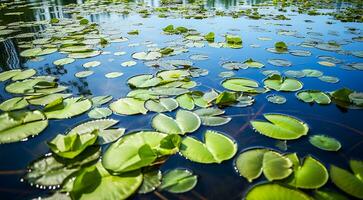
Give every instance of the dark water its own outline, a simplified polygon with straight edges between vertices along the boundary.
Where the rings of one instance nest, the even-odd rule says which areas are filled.
[[[128,44],[152,41],[161,47],[174,40],[179,40],[180,36],[161,35],[162,28],[170,24],[193,28],[203,33],[216,32],[216,40],[222,39],[225,32],[241,35],[243,40],[243,49],[238,49],[205,47],[201,48],[190,48],[189,52],[172,57],[186,59],[193,54],[200,53],[208,55],[210,59],[203,61],[194,61],[195,66],[209,70],[209,75],[195,80],[200,84],[196,89],[204,91],[214,88],[220,91],[224,90],[220,84],[223,79],[218,77],[219,73],[226,70],[219,65],[224,61],[243,61],[249,58],[263,62],[266,66],[261,69],[250,69],[235,71],[235,77],[251,78],[260,82],[266,77],[260,71],[265,70],[277,70],[281,72],[288,70],[300,70],[308,68],[320,70],[326,75],[340,77],[340,82],[333,84],[323,82],[316,78],[301,78],[305,89],[319,89],[325,91],[333,91],[342,87],[347,87],[357,91],[363,91],[362,71],[351,71],[341,68],[347,63],[362,62],[363,59],[354,56],[325,51],[314,48],[304,48],[296,45],[308,39],[346,41],[351,41],[342,48],[347,51],[363,50],[362,42],[351,42],[353,37],[362,35],[362,25],[358,23],[342,23],[327,15],[315,16],[287,12],[286,15],[292,20],[286,21],[223,17],[214,17],[202,20],[174,18],[160,18],[152,15],[145,19],[136,14],[125,15],[106,13],[86,15],[90,21],[99,23],[105,29],[117,29],[130,39],[127,43],[113,43],[102,50],[111,52],[124,51],[128,53],[122,56],[102,55],[87,59],[78,59],[73,63],[60,68],[54,66],[51,62],[66,56],[59,53],[48,55],[41,61],[32,61],[19,57],[19,39],[8,39],[0,44],[0,71],[20,68],[25,69],[34,68],[42,75],[59,75],[60,82],[69,87],[71,92],[76,95],[111,95],[116,99],[125,96],[130,90],[126,83],[128,78],[141,73],[156,73],[156,69],[145,66],[140,60],[136,66],[126,68],[119,65],[123,62],[131,60],[131,54],[146,49],[144,45],[129,48]],[[343,147],[338,153],[319,150],[310,144],[307,137],[287,142],[288,148],[287,152],[297,152],[300,157],[310,154],[317,158],[328,166],[332,163],[347,169],[349,158],[363,159],[363,129],[362,120],[363,114],[361,110],[345,109],[332,104],[323,106],[315,104],[311,105],[298,100],[293,92],[287,93],[273,91],[267,94],[257,95],[254,105],[244,108],[226,107],[226,115],[233,116],[232,121],[226,125],[211,128],[232,136],[238,144],[239,152],[246,148],[259,146],[276,148],[276,140],[255,133],[249,124],[250,119],[263,119],[262,114],[272,112],[289,114],[305,121],[310,127],[310,134],[327,134],[339,140]],[[28,164],[32,161],[49,152],[46,142],[50,140],[56,135],[87,119],[87,114],[65,120],[51,120],[47,129],[38,136],[23,142],[0,145],[0,199],[29,199],[48,194],[50,191],[38,189],[20,181]],[[184,167],[190,169],[199,176],[198,184],[193,191],[178,195],[161,192],[163,196],[169,199],[242,199],[245,192],[251,185],[235,171],[232,159],[221,164],[206,165],[191,162],[180,156],[175,154],[162,166],[161,171],[177,167]],[[71,16],[64,12],[62,6],[71,3],[83,3],[79,1],[42,1],[36,9],[18,8],[26,14],[19,16],[6,16],[0,13],[1,25],[19,21],[48,20],[52,18],[66,18]],[[120,121],[119,126],[127,128],[128,132],[144,129],[152,129],[150,123],[153,113],[147,115],[127,116],[112,115],[111,117]],[[313,52],[311,57],[299,57],[288,54],[274,54],[266,51],[267,47],[272,47],[276,41],[283,41],[293,49],[304,49]],[[92,69],[95,73],[91,76],[80,79],[73,76],[76,72],[84,70],[81,64],[94,60],[101,61],[101,66]],[[206,8],[234,9],[239,3],[235,1],[207,1]],[[336,57],[344,62],[334,67],[325,67],[317,63],[321,55]],[[293,66],[288,68],[276,67],[268,64],[267,59],[283,58],[292,62]],[[270,94],[279,94],[287,97],[287,102],[281,105],[273,104],[267,101],[265,97]],[[296,31],[305,38],[280,35],[276,33],[280,29]],[[121,71],[125,74],[117,79],[106,79],[104,74],[114,71]],[[11,97],[4,89],[4,83],[0,83],[0,102]],[[154,194],[134,196],[135,199],[161,199]],[[200,139],[207,128],[202,127],[192,135]],[[126,32],[137,28],[141,33],[137,36],[127,36]],[[264,8],[261,12],[277,12],[272,8]],[[159,6],[157,1],[147,1],[150,6]],[[258,40],[257,37],[271,37],[271,41]],[[251,44],[259,44],[260,48],[251,48]],[[348,31],[347,27],[355,27],[356,31]],[[310,34],[308,32],[319,32],[321,36]],[[24,32],[39,31],[24,28]],[[338,10],[342,4],[338,3],[334,9]],[[245,6],[258,2],[248,2]],[[312,20],[309,24],[304,20]],[[326,24],[331,20],[334,24]],[[330,183],[327,187],[334,187]]]

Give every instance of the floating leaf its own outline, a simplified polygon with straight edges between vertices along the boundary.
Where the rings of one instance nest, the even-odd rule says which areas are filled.
[[[53,62],[54,65],[61,66],[73,63],[75,60],[74,58],[61,58],[63,59],[59,59]]]
[[[96,142],[98,133],[97,131],[93,131],[93,132],[81,134],[76,133],[72,134],[65,135],[59,134],[49,142],[48,143],[49,148],[57,155],[65,158],[72,159],[84,151],[87,147],[92,145]]]
[[[317,78],[321,79],[319,80],[329,83],[335,83],[339,82],[339,78],[332,76],[322,76]]]
[[[45,113],[48,119],[64,119],[79,115],[89,110],[92,106],[92,104],[90,100],[86,99],[82,99],[81,97],[76,97],[78,98],[69,98],[62,101],[61,106],[56,106],[46,110]]]
[[[109,119],[100,119],[98,120],[94,120],[83,123],[73,128],[66,134],[83,134],[92,132],[97,130],[98,132],[98,139],[97,141],[100,145],[109,143],[114,141],[121,137],[124,134],[125,130],[124,128],[110,128],[119,122],[117,120]]]
[[[223,125],[228,123],[231,119],[232,118],[228,117],[218,116],[224,114],[224,111],[220,109],[216,108],[203,108],[195,111],[194,111],[200,118],[202,122],[203,125],[208,126],[218,126]]]
[[[227,89],[234,91],[239,91],[253,93],[259,93],[264,92],[264,89],[259,88],[259,86],[257,82],[253,80],[244,78],[229,78],[231,79],[227,79],[222,82],[222,86]]]
[[[179,110],[176,115],[175,121],[173,118],[163,114],[157,114],[152,120],[152,126],[157,130],[164,133],[173,134],[180,134],[184,135],[186,133],[190,133],[195,131],[200,127],[201,123],[201,121],[199,117],[195,113],[188,111],[183,110]]]
[[[323,73],[321,71],[312,69],[305,69],[301,71],[306,75],[304,76],[311,77],[319,77],[323,75]]]
[[[290,78],[286,78],[276,74],[269,76],[268,78],[264,80],[264,83],[268,88],[273,89],[277,91],[295,91],[300,90],[303,86],[301,82],[295,79]]]
[[[102,63],[98,61],[91,61],[86,63],[85,64],[84,62],[83,67],[87,68],[96,67],[100,65]]]
[[[160,190],[165,190],[172,193],[183,193],[191,190],[196,186],[197,182],[197,176],[192,173],[191,171],[184,169],[173,169],[163,174],[163,176],[161,184],[159,187]]]
[[[73,94],[66,94],[54,93],[56,94],[51,94],[43,96],[37,96],[31,97],[28,99],[27,100],[30,104],[35,105],[43,105],[43,106],[52,102],[60,98],[65,99],[71,96]]]
[[[323,190],[315,190],[314,193],[314,199],[319,200],[348,200],[348,198],[341,194],[337,192],[331,190],[325,189],[321,189]]]
[[[147,109],[145,109],[144,105],[145,101],[132,98],[121,98],[116,101],[111,103],[109,106],[112,111],[118,114],[127,115],[141,114],[145,114],[147,113]]]
[[[107,169],[111,171],[120,173],[134,170],[151,165],[157,158],[159,156],[175,154],[178,149],[178,146],[167,148],[162,145],[162,141],[166,138],[169,139],[167,134],[157,132],[143,131],[138,133],[129,134],[121,138],[110,146],[106,151],[103,157],[102,162],[103,166]],[[161,153],[158,155],[157,152]]]
[[[162,57],[162,54],[160,52],[156,52],[150,51],[152,52],[139,52],[132,54],[132,58],[139,60],[147,60],[145,61],[155,60]]]
[[[341,145],[339,141],[334,138],[328,136],[322,135],[314,135],[309,138],[309,142],[316,147],[323,150],[330,151],[338,151],[341,147]]]
[[[98,119],[105,118],[111,115],[113,111],[108,108],[95,108],[91,110],[88,114],[89,117],[94,119]]]
[[[39,111],[23,111],[21,112],[7,112],[0,115],[0,143],[8,143],[20,141],[25,139],[30,136],[34,136],[37,135],[45,129],[48,125],[48,121],[43,113]]]
[[[218,132],[210,130],[207,130],[204,135],[204,143],[191,137],[186,137],[182,140],[181,147],[180,151],[183,156],[192,161],[200,163],[221,163],[222,161],[231,159],[235,155],[237,151],[237,144],[232,140],[228,137]]]
[[[269,59],[268,62],[269,63],[272,65],[276,66],[285,67],[290,67],[292,64],[290,61],[282,59]]]
[[[18,110],[27,107],[29,104],[25,98],[21,97],[16,97],[9,99],[5,101],[0,104],[0,109],[3,111],[9,111]]]
[[[143,182],[138,191],[139,194],[145,194],[153,191],[158,187],[160,186],[161,182],[162,174],[160,170],[159,169],[155,169],[151,168],[153,169],[148,169],[143,172]]]
[[[349,164],[353,172],[353,174],[350,172],[344,169],[339,168],[334,165],[331,165],[330,172],[331,179],[334,184],[339,188],[345,192],[357,198],[362,199],[363,199],[363,187],[362,174],[363,162],[361,161],[355,160],[351,160]]]
[[[285,97],[280,95],[269,95],[266,97],[269,102],[277,104],[283,104],[287,102],[285,101],[287,101]]]
[[[121,76],[124,74],[121,72],[112,72],[105,74],[106,79],[107,78],[111,78],[109,79],[113,78],[116,78]]]
[[[131,87],[140,88],[146,88],[155,86],[161,83],[162,80],[159,78],[149,74],[144,74],[146,75],[138,75],[130,78],[127,82]]]
[[[329,176],[328,172],[324,165],[317,160],[311,157],[312,156],[307,156],[304,160],[302,165],[296,166],[294,166],[294,174],[292,178],[293,179],[289,181],[289,184],[295,187],[305,189],[316,189],[321,187],[327,183]],[[294,165],[298,164],[299,163],[294,163]]]
[[[179,95],[176,99],[178,103],[181,108],[189,110],[193,110],[195,106],[194,101],[191,95],[189,94],[181,94],[183,95]]]
[[[40,186],[58,186],[62,184],[66,178],[75,172],[79,170],[83,166],[97,160],[100,155],[100,148],[91,148],[81,154],[73,159],[67,159],[59,157],[55,155],[45,156],[31,163],[28,167],[28,171],[24,178],[30,183]]]
[[[93,71],[87,70],[89,71],[81,71],[76,73],[75,76],[75,77],[80,78],[84,78],[89,76],[95,73],[93,72],[95,71]]]
[[[318,90],[305,90],[297,93],[296,95],[298,99],[303,101],[307,103],[310,103],[315,102],[319,104],[330,104],[331,101],[329,96],[323,92],[322,92]]]
[[[102,96],[97,96],[92,98],[91,100],[94,107],[96,107],[107,103],[113,99],[114,98],[110,95],[106,95]]]
[[[141,172],[137,171],[126,173],[119,175],[113,175],[108,172],[99,162],[98,164],[85,168],[78,174],[74,181],[73,188],[71,192],[72,199],[78,199],[82,200],[89,199],[126,199],[130,196],[135,193],[142,183],[143,178]]]
[[[269,181],[276,180],[280,180],[285,178],[289,176],[292,172],[292,168],[293,164],[289,159],[278,153],[267,149],[254,149],[243,152],[239,155],[236,160],[236,167],[240,175],[247,179],[250,182],[259,177],[263,173]]]
[[[269,183],[265,184],[262,184],[255,186],[251,189],[250,189],[246,195],[245,199],[248,200],[293,200],[311,200],[311,197],[310,197],[304,193],[299,190],[297,190],[287,187],[285,187],[276,183]]]
[[[309,127],[303,122],[298,119],[295,118],[287,115],[279,114],[264,114],[264,117],[270,122],[257,121],[255,120],[251,121],[251,124],[255,130],[264,135],[275,139],[287,140],[291,140],[299,138],[304,135],[306,135],[309,129]]]
[[[130,60],[132,61],[126,61],[122,63],[121,62],[121,66],[125,67],[129,67],[133,66],[137,64],[137,62]]]
[[[157,100],[152,100],[152,99],[145,102],[145,108],[149,110],[149,111],[158,112],[170,112],[178,107],[178,102],[172,98],[161,98]]]

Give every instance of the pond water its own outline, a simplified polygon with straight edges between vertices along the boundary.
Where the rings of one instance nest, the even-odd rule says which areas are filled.
[[[338,1],[312,1],[311,5],[302,2],[260,1],[256,0],[236,1],[222,0],[193,2],[183,1],[172,2],[164,1],[84,1],[80,0],[30,1],[0,1],[0,71],[36,69],[36,76],[54,76],[58,84],[67,87],[66,91],[59,91],[77,97],[91,98],[110,94],[114,99],[99,107],[106,108],[118,99],[126,97],[132,89],[127,83],[131,77],[144,74],[155,74],[162,70],[185,69],[193,72],[194,77],[188,75],[186,80],[180,80],[181,71],[169,76],[175,83],[190,84],[195,87],[184,86],[190,91],[210,92],[213,88],[219,94],[232,88],[222,84],[226,78],[248,78],[258,83],[261,90],[245,91],[242,96],[245,101],[232,99],[235,103],[220,107],[231,120],[220,126],[201,125],[197,130],[187,134],[202,141],[206,130],[218,131],[234,141],[239,149],[234,154],[220,163],[205,164],[187,159],[180,152],[167,158],[159,167],[162,172],[178,168],[188,169],[198,177],[198,182],[192,190],[179,194],[161,190],[144,194],[132,194],[131,199],[243,199],[252,186],[266,182],[266,174],[251,182],[239,174],[235,162],[240,153],[253,148],[272,148],[280,154],[296,153],[300,159],[310,155],[324,165],[328,171],[334,165],[351,172],[349,160],[363,160],[362,92],[363,62],[362,5],[359,1],[344,2]],[[49,185],[33,184],[25,178],[30,163],[51,152],[47,143],[60,134],[64,134],[77,125],[90,120],[88,109],[75,115],[61,119],[49,119],[47,127],[34,137],[19,138],[15,141],[6,142],[6,127],[10,122],[5,119],[5,111],[1,113],[0,138],[0,182],[0,199],[29,199],[49,196],[58,190],[49,189]],[[266,121],[265,113],[277,113],[291,116],[305,123],[308,127],[308,132],[293,140],[266,135],[269,130],[256,132],[250,122],[254,120]],[[153,117],[158,113],[150,111],[145,114],[126,115],[119,110],[110,108],[114,111],[106,118],[120,120],[115,127],[126,128],[125,135],[142,130],[151,130],[164,124],[165,119],[152,126]],[[313,146],[309,141],[312,135],[325,135],[338,140],[342,147],[337,151],[326,151]],[[26,91],[15,94],[4,89],[15,81],[5,80],[0,83],[0,103],[14,97],[37,96]],[[350,199],[363,197],[346,191],[330,179],[319,190],[330,189]],[[323,99],[321,104],[298,98],[298,91],[318,90]],[[84,54],[74,54],[61,48],[85,42],[84,48],[96,55],[80,59]],[[49,111],[56,108],[26,104],[24,109]],[[45,174],[33,179],[43,183],[57,176],[56,170],[53,175]],[[285,97],[286,102],[279,104],[266,100],[273,95]],[[73,57],[68,64],[53,64],[57,59]],[[42,55],[39,49],[23,53],[27,49],[39,48],[56,50]],[[211,32],[215,34],[214,42],[207,42],[204,36]],[[168,25],[187,28],[179,33],[174,29],[168,32]],[[99,66],[85,68],[84,64],[93,61],[99,61]],[[105,199],[113,199],[108,194],[114,189],[110,186],[108,191],[101,191]],[[331,93],[342,88],[350,88],[348,94]],[[350,188],[363,188],[363,182],[360,176],[358,185],[349,185]],[[108,78],[104,75],[113,72],[121,72],[118,77]],[[241,38],[243,42],[228,42],[226,38]],[[163,114],[175,118],[178,109]],[[154,55],[138,55],[135,52],[158,52]],[[314,190],[298,189],[314,197]],[[275,48],[275,44],[280,41],[288,47]],[[296,82],[282,86],[282,82],[291,80]],[[269,85],[265,80],[273,80],[283,78]],[[209,105],[216,108],[218,103],[213,100]],[[276,129],[277,133],[285,131],[283,126]],[[110,145],[102,145],[103,154]],[[187,124],[192,124],[191,118],[186,118]],[[203,70],[192,70],[190,65]],[[24,128],[23,133],[35,128]],[[45,85],[52,83],[42,79]],[[169,88],[181,88],[180,84]],[[241,95],[242,90],[232,95]],[[26,86],[15,86],[15,90]],[[82,109],[80,105],[71,109]],[[286,127],[295,132],[294,127]],[[236,101],[241,107],[234,106]],[[249,59],[258,62],[252,64]],[[137,84],[145,83],[149,78]]]

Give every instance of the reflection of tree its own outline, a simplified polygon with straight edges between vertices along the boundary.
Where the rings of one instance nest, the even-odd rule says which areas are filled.
[[[0,44],[0,65],[1,71],[4,71],[13,69],[17,69],[22,67],[22,64],[20,58],[19,53],[12,39],[7,39],[7,40],[1,43]]]

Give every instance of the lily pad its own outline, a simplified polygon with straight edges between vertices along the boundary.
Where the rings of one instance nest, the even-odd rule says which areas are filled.
[[[349,164],[350,164],[350,168],[352,169],[353,173],[350,172],[344,169],[338,167],[334,165],[331,165],[330,172],[331,179],[334,184],[343,191],[357,198],[362,199],[363,199],[363,187],[362,174],[363,162],[358,160],[351,160]]]
[[[195,113],[199,116],[201,120],[203,125],[208,126],[218,126],[226,124],[231,121],[231,118],[229,117],[220,116],[220,115],[224,114],[225,111],[217,108],[203,108],[195,111],[193,112]]]
[[[274,74],[265,79],[264,82],[265,86],[271,89],[273,89],[277,91],[295,91],[300,90],[303,86],[303,84],[299,81],[295,79],[291,78],[286,78],[276,74]]]
[[[158,187],[159,187],[161,183],[162,175],[161,171],[158,169],[150,168],[152,169],[148,169],[143,172],[143,182],[138,191],[139,194],[145,194],[153,191]]]
[[[145,102],[145,108],[149,110],[149,111],[158,112],[170,112],[174,110],[178,107],[178,103],[175,99],[171,98],[161,98],[157,100],[152,100],[152,99]]]
[[[309,127],[303,122],[298,119],[295,118],[287,115],[279,114],[264,114],[264,117],[270,122],[259,121],[255,120],[251,121],[251,124],[256,131],[266,136],[276,139],[286,140],[290,140],[297,139],[307,134],[309,129]]]
[[[82,200],[89,199],[126,199],[130,196],[135,193],[142,183],[142,172],[138,171],[131,172],[119,175],[113,175],[108,172],[99,162],[98,164],[85,168],[78,174],[74,181],[73,188],[71,192],[72,199],[78,199]]]
[[[192,137],[185,137],[182,141],[180,149],[180,153],[189,160],[200,163],[220,163],[226,160],[230,159],[236,154],[237,150],[237,144],[233,140],[226,136],[221,133],[211,130],[207,130],[204,135],[204,143]]]
[[[94,119],[98,119],[105,118],[111,115],[113,111],[108,108],[95,108],[91,110],[88,114],[89,117]]]
[[[16,97],[9,99],[5,101],[0,104],[0,110],[5,111],[9,111],[18,110],[27,107],[29,104],[25,98],[21,97]]]
[[[152,118],[152,126],[157,130],[164,133],[173,134],[179,134],[183,135],[187,133],[190,133],[195,131],[200,127],[201,123],[199,116],[192,112],[184,110],[179,110],[176,115],[175,121],[173,118],[163,114],[158,114]]]
[[[116,78],[121,76],[124,74],[121,72],[112,72],[105,74],[106,79],[107,78],[111,78],[109,79],[113,78]]]
[[[227,89],[234,91],[239,91],[253,93],[260,93],[266,91],[262,88],[259,88],[259,84],[255,81],[250,79],[242,78],[231,78],[227,79],[222,82],[222,86]]]
[[[241,153],[237,158],[235,164],[239,174],[245,178],[250,182],[259,177],[263,173],[269,181],[276,180],[280,180],[285,178],[289,176],[293,172],[292,168],[293,164],[290,160],[277,152],[271,150],[265,149],[252,149]]]
[[[139,169],[143,167],[149,166],[160,156],[170,155],[175,153],[178,151],[179,145],[178,143],[166,147],[165,143],[171,142],[164,139],[169,139],[168,135],[158,132],[144,131],[133,133],[134,134],[129,134],[121,138],[110,146],[106,151],[103,157],[102,162],[103,166],[108,170],[119,173],[124,172],[133,171]]]
[[[53,62],[54,65],[61,66],[73,63],[75,60],[74,58],[61,58],[63,59],[59,59]]]
[[[45,107],[45,115],[46,115],[48,119],[64,119],[69,118],[82,114],[87,111],[92,107],[92,103],[90,100],[86,99],[82,99],[81,97],[76,97],[78,98],[69,98],[64,100],[58,99],[49,104]],[[54,104],[52,103],[56,103],[50,107],[48,105]]]
[[[145,101],[132,98],[121,98],[116,101],[111,103],[109,106],[112,111],[118,114],[127,115],[141,114],[145,114],[147,113],[147,109],[145,109],[144,105]]]
[[[191,171],[184,169],[173,169],[163,174],[163,176],[161,184],[159,187],[160,190],[164,190],[173,193],[182,193],[187,192],[191,190],[196,186],[197,182],[197,176],[192,173]]]
[[[323,92],[322,92],[318,90],[305,90],[297,93],[296,95],[298,99],[303,101],[307,103],[311,103],[315,102],[319,104],[330,104],[331,101],[329,96]]]
[[[287,187],[285,187],[279,184],[275,183],[268,183],[266,184],[262,184],[255,186],[251,189],[250,189],[246,195],[245,199],[248,200],[292,200],[290,199],[299,200],[311,200],[311,197],[310,197],[304,193],[299,190],[294,189]]]
[[[43,113],[39,111],[23,111],[21,112],[10,112],[4,113],[0,115],[0,124],[2,125],[0,129],[0,143],[8,143],[20,141],[25,139],[30,136],[34,136],[37,135],[45,129],[48,125],[48,121]]]
[[[268,62],[269,63],[272,65],[282,67],[290,67],[292,64],[293,63],[289,61],[284,59],[269,59]]]
[[[287,101],[285,97],[280,95],[269,95],[266,97],[269,102],[277,104],[283,104],[287,102],[285,101]]]
[[[162,54],[160,52],[156,52],[152,51],[150,52],[139,52],[132,54],[132,58],[139,60],[143,60],[147,61],[154,60],[158,59],[162,57]]]
[[[75,77],[80,78],[84,78],[89,76],[95,73],[93,72],[95,71],[93,71],[87,70],[89,71],[81,71],[76,73],[75,76]]]
[[[328,151],[338,151],[341,147],[341,145],[339,141],[334,138],[324,135],[314,135],[309,138],[309,142],[316,147],[323,150]]]

